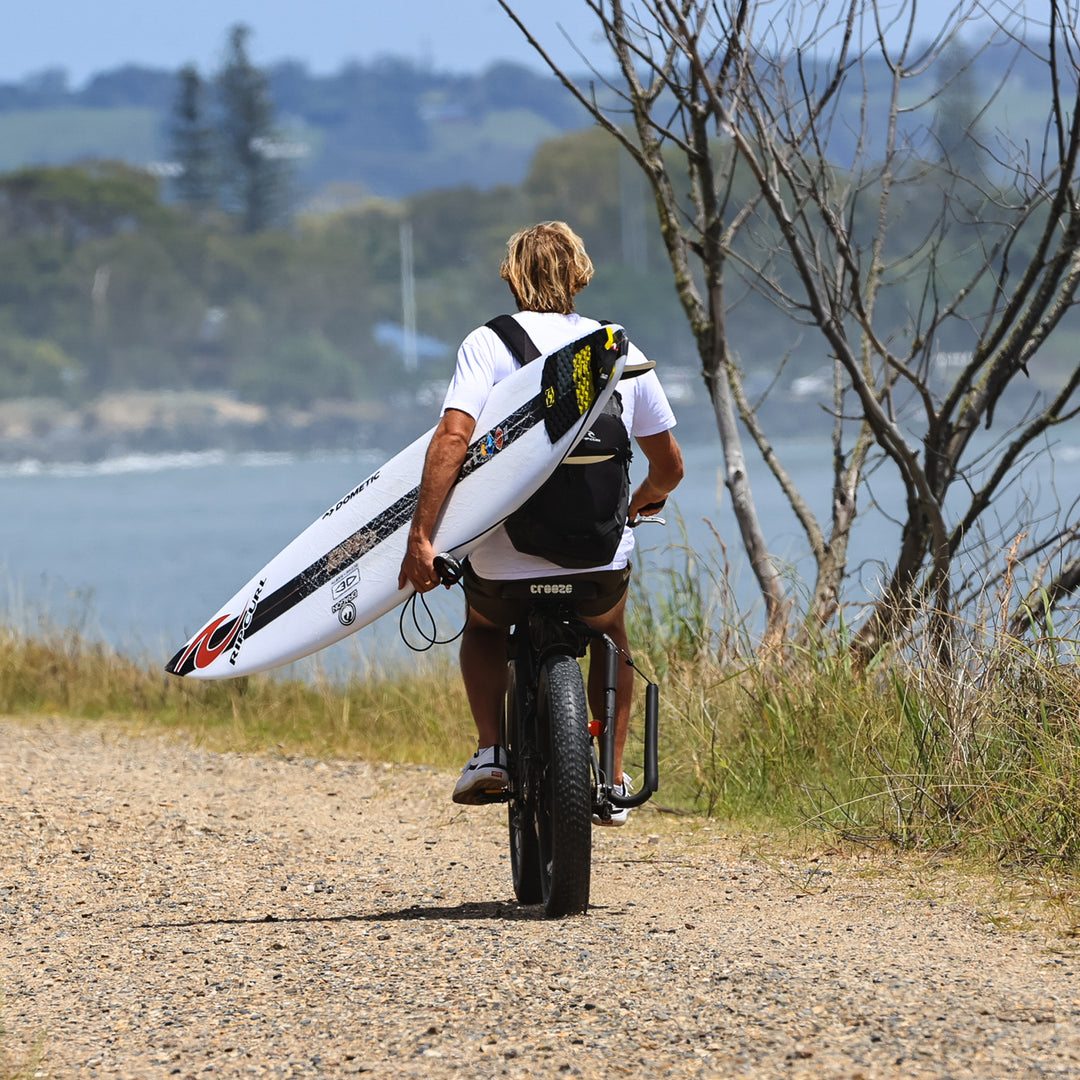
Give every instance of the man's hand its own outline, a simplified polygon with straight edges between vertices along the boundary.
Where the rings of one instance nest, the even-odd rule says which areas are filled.
[[[439,576],[432,562],[436,553],[430,542],[421,538],[410,537],[408,547],[401,566],[398,583],[398,588],[403,588],[410,583],[420,594],[429,591],[439,583]]]

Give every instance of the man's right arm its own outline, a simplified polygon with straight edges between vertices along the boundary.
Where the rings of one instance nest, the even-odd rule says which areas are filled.
[[[399,589],[410,583],[420,592],[428,591],[440,582],[432,564],[436,553],[432,546],[432,535],[447,497],[461,470],[475,426],[475,418],[460,410],[451,408],[446,410],[434,432],[426,454],[417,503],[410,528],[407,548],[399,576]]]

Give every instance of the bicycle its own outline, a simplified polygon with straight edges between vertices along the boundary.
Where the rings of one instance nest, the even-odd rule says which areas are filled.
[[[610,822],[612,809],[641,807],[658,788],[658,685],[646,679],[644,734],[644,775],[641,789],[629,797],[615,793],[614,762],[615,695],[620,651],[608,636],[590,628],[577,613],[574,603],[597,595],[595,582],[570,579],[532,579],[502,582],[500,595],[521,605],[522,617],[510,629],[507,641],[509,680],[503,722],[503,744],[508,754],[509,788],[497,801],[507,801],[512,876],[515,895],[522,904],[543,904],[549,918],[581,913],[588,909],[591,884],[593,815]],[[579,663],[593,640],[600,640],[605,648],[604,717],[590,721],[583,677]],[[454,558],[444,554],[435,560],[443,584],[454,584],[461,576],[461,567]]]

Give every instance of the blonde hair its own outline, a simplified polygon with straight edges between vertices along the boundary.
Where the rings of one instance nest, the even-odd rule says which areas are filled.
[[[500,267],[500,276],[508,283],[520,310],[569,314],[574,311],[574,297],[592,280],[594,268],[581,239],[564,221],[550,221],[537,224],[516,233],[507,241],[507,253]]]

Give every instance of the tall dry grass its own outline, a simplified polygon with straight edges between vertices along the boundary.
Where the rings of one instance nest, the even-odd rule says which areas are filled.
[[[930,648],[921,648],[918,623],[911,637],[867,668],[854,665],[843,629],[813,646],[763,658],[755,652],[753,635],[728,590],[726,567],[705,564],[687,547],[672,547],[661,580],[635,586],[630,627],[637,665],[661,686],[661,786],[657,804],[748,825],[809,826],[846,840],[929,849],[949,848],[1004,862],[1075,869],[1080,863],[1080,681],[1075,642],[1044,633],[1034,645],[1010,638],[992,612],[972,625],[957,626],[954,662],[944,669]],[[274,749],[313,756],[398,760],[454,767],[470,752],[476,737],[452,650],[438,650],[397,671],[370,670],[346,683],[290,681],[271,674],[224,682],[199,683],[166,676],[154,663],[133,661],[68,630],[27,634],[0,628],[0,714],[54,714],[184,732],[209,747],[248,750]],[[630,741],[630,770],[640,761],[640,745]]]
[[[68,630],[38,632],[33,638],[15,630],[0,628],[0,712],[12,715],[59,715],[84,720],[106,720],[139,728],[151,727],[181,732],[207,747],[241,750],[275,749],[318,756],[394,760],[441,765],[457,759],[476,739],[461,681],[451,655],[426,656],[408,671],[369,672],[341,683],[326,678],[311,682],[265,674],[224,681],[203,682],[172,677],[151,661],[137,661]]]
[[[1080,866],[1080,676],[1076,641],[1058,637],[1051,626],[1032,644],[1007,633],[1009,597],[994,598],[969,622],[955,624],[953,662],[945,668],[923,634],[931,613],[916,621],[910,636],[867,667],[854,663],[845,627],[817,644],[763,657],[756,653],[752,636],[728,589],[725,568],[703,565],[693,551],[675,548],[669,560],[667,586],[652,596],[635,596],[633,627],[639,662],[662,683],[662,799],[710,815],[747,823],[809,826],[850,841],[938,850],[949,849],[1002,863],[1074,870]]]

